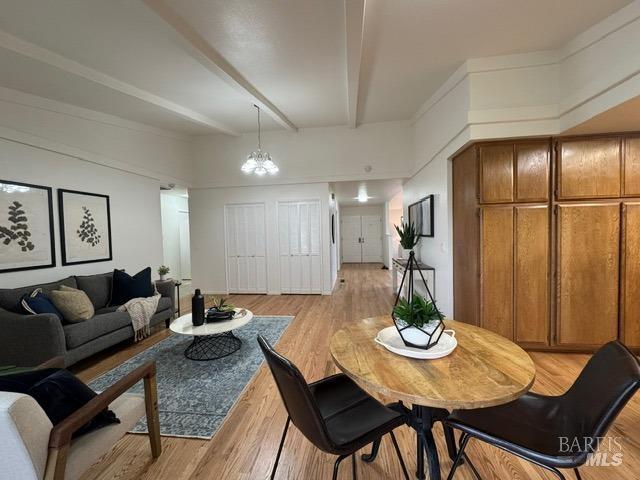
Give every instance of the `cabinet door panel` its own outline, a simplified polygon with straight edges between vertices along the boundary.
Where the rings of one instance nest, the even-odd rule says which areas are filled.
[[[515,240],[514,295],[515,340],[519,342],[548,345],[549,331],[549,210],[547,206],[524,206],[515,208]]]
[[[620,163],[621,138],[601,138],[598,139],[559,141],[558,146],[558,198],[563,199],[591,198],[604,197],[619,197],[621,192]]]
[[[596,347],[618,337],[619,275],[620,215],[620,203],[601,204],[562,205],[558,207],[558,256],[557,293],[558,297],[557,314],[557,327],[558,341],[560,345]]]
[[[481,314],[480,325],[509,339],[513,339],[513,207],[483,207],[481,214]]]
[[[640,196],[640,137],[630,137],[625,139],[624,170],[623,195],[627,196]]]
[[[640,203],[634,203],[623,204],[623,264],[621,305],[622,311],[622,340],[627,346],[640,347]]]
[[[550,166],[549,159],[550,155],[549,148],[549,142],[537,142],[535,143],[517,144],[515,148],[516,150],[516,200],[524,202],[543,201],[548,200],[549,184],[549,170]]]
[[[514,195],[513,148],[513,144],[500,144],[498,145],[489,145],[481,146],[479,150],[480,154],[480,179],[481,203],[505,203],[513,201]]]
[[[479,324],[479,220],[477,212],[477,204],[478,168],[475,148],[470,148],[453,159],[453,241],[454,313],[454,319],[475,325]]]

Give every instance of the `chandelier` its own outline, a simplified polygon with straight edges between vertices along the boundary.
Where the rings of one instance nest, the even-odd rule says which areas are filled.
[[[259,176],[267,174],[273,175],[279,171],[278,166],[273,161],[269,153],[261,151],[261,135],[260,112],[260,108],[256,105],[253,106],[257,108],[258,132],[258,146],[257,150],[250,153],[241,168],[244,173],[249,174],[254,173]]]

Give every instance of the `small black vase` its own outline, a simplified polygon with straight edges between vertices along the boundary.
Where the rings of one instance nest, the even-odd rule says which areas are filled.
[[[192,324],[195,326],[199,326],[203,325],[205,318],[205,306],[204,297],[201,293],[200,289],[196,289],[194,294],[192,298]]]

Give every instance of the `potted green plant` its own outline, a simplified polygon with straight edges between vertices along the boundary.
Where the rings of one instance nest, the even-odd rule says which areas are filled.
[[[402,222],[400,227],[394,224],[394,226],[400,238],[400,244],[403,250],[403,258],[408,259],[411,251],[417,244],[419,240],[419,234],[416,229],[413,223]]]
[[[413,297],[410,301],[405,298],[401,298],[393,310],[393,315],[399,326],[402,330],[402,335],[406,341],[417,346],[426,347],[429,343],[430,338],[435,332],[436,336],[441,334],[438,330],[444,329],[441,321],[444,317],[435,306],[435,302],[428,300],[414,292]]]
[[[158,273],[161,281],[165,280],[166,276],[170,271],[170,268],[164,265],[161,265],[158,269]]]
[[[208,322],[212,322],[226,320],[233,318],[235,311],[234,306],[226,303],[226,299],[222,297],[214,298],[212,307],[208,309],[206,316]]]

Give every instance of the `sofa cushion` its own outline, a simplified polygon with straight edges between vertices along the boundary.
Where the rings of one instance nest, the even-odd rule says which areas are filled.
[[[103,308],[108,304],[111,294],[113,272],[108,272],[108,273],[84,276],[76,276],[77,288],[84,291],[91,301],[96,310]]]
[[[85,321],[93,317],[95,312],[93,305],[87,295],[83,291],[62,285],[60,290],[55,290],[50,293],[50,297],[56,307],[63,315],[65,321],[72,323]]]
[[[167,309],[171,309],[172,307],[172,302],[170,298],[166,297],[160,297],[156,311],[156,312],[160,312]]]
[[[56,289],[59,289],[62,284],[73,288],[77,288],[77,286],[75,277],[71,276],[61,280],[54,282],[9,289],[0,289],[0,308],[14,312],[23,314],[24,313],[21,306],[21,301],[24,295],[28,295],[38,288],[42,289],[43,293],[50,297],[50,292]]]
[[[46,414],[54,426],[58,424],[96,397],[96,393],[74,375],[65,369],[38,369],[30,371],[0,377],[0,390],[26,394],[33,397]],[[103,427],[112,423],[120,423],[113,412],[105,408],[74,432],[73,436],[75,437]]]
[[[121,270],[114,270],[113,275],[110,305],[122,305],[134,298],[145,298],[153,296],[154,292],[154,287],[151,281],[151,268],[147,267],[136,274],[132,276]]]
[[[107,334],[124,327],[132,325],[129,315],[125,312],[112,312],[94,316],[94,317],[88,320],[78,323],[66,325],[63,328],[68,349],[72,349],[82,345],[94,339]]]
[[[95,313],[97,315],[102,315],[102,314],[115,312],[119,307],[120,306],[113,306],[106,306],[102,308],[96,310]]]
[[[45,313],[50,313],[56,315],[61,322],[63,319],[63,315],[55,306],[51,300],[45,295],[44,295],[40,289],[36,289],[32,294],[24,296],[21,303],[24,311],[31,315],[35,315]]]

